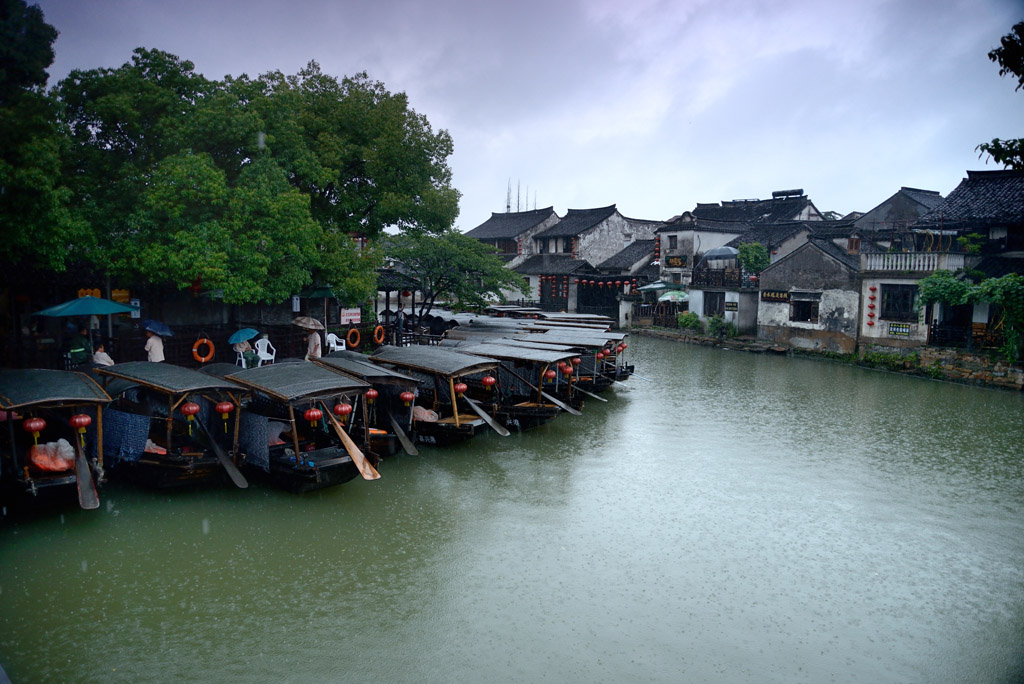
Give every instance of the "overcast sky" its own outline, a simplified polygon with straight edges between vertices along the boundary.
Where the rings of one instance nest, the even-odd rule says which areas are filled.
[[[994,137],[1024,137],[1024,96],[986,55],[1024,14],[1021,0],[609,0],[489,2],[485,0],[241,0],[40,0],[47,21],[60,31],[50,85],[75,68],[117,67],[129,60],[134,47],[158,48],[189,60],[208,78],[279,70],[292,75],[312,59],[336,77],[364,70],[390,90],[407,92],[412,107],[454,137],[453,184],[462,194],[458,227],[467,231],[504,209],[509,181],[522,209],[554,206],[557,212],[615,204],[628,217],[663,220],[703,202],[770,196],[773,190],[803,188],[821,211],[867,211],[905,185],[949,193],[969,169],[999,168],[978,158],[975,146]]]

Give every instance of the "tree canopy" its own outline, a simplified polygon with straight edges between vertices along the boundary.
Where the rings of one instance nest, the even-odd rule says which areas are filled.
[[[1011,32],[1002,37],[1000,47],[995,48],[988,53],[989,59],[1000,66],[999,72],[1000,76],[1012,75],[1017,80],[1016,90],[1024,89],[1024,22],[1019,22],[1012,27]],[[1003,164],[1007,168],[1024,170],[1024,138],[1012,139],[996,139],[990,142],[980,144],[977,148],[983,155],[988,154],[995,162]]]
[[[744,270],[750,273],[759,273],[770,265],[770,258],[767,248],[759,243],[754,242],[741,244],[738,249],[738,258],[741,265]]]
[[[414,231],[406,232],[391,239],[387,249],[388,256],[401,264],[404,273],[417,280],[424,297],[418,314],[422,316],[429,312],[438,300],[456,301],[463,306],[481,306],[493,299],[505,300],[503,291],[518,291],[526,294],[528,290],[521,276],[505,266],[493,247],[463,234],[453,228],[434,235]]]
[[[331,287],[353,306],[375,293],[375,269],[381,261],[378,243],[389,226],[419,234],[442,233],[452,227],[458,211],[458,193],[452,186],[448,161],[454,147],[448,131],[434,131],[425,117],[411,109],[405,93],[392,93],[364,73],[340,79],[323,73],[314,61],[294,76],[274,71],[254,79],[244,76],[213,81],[195,72],[193,63],[163,51],[138,48],[121,67],[73,71],[48,95],[42,91],[56,33],[24,0],[2,0],[0,77],[0,218],[10,260],[36,259],[39,266],[62,271],[72,258],[127,285],[145,283],[181,289],[201,282],[202,289],[221,291],[228,303],[279,302],[314,281]]]

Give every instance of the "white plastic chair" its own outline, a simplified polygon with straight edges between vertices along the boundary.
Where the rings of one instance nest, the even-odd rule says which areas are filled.
[[[240,366],[244,369],[246,366],[245,360],[243,352],[236,352],[236,365]]]
[[[258,357],[257,367],[261,366],[265,363],[274,363],[276,358],[276,350],[267,338],[260,338],[255,343],[254,348]]]
[[[346,344],[344,339],[340,338],[334,333],[328,333],[326,336],[326,341],[329,352],[333,352],[346,349]]]

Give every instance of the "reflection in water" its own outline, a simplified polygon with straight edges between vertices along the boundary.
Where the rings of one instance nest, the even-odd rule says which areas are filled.
[[[154,493],[110,486],[102,492],[104,508],[1,523],[0,545],[0,658],[14,681],[279,681],[838,682],[1011,681],[1019,672],[1024,625],[1024,485],[1019,446],[1024,440],[1021,395],[906,378],[826,363],[712,350],[641,338],[629,346],[646,383],[635,379],[609,392],[610,404],[589,401],[582,417],[565,416],[535,431],[503,438],[490,434],[454,448],[389,459],[382,467],[383,478],[298,497],[267,489]]]

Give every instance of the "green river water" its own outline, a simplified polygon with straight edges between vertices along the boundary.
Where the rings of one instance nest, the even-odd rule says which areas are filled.
[[[916,379],[809,360],[709,349],[632,336],[628,353],[642,376],[607,392],[608,404],[589,400],[580,418],[564,414],[548,426],[504,439],[492,433],[461,446],[388,459],[377,482],[354,481],[325,492],[297,496],[263,487],[159,493],[110,485],[100,490],[101,508],[0,521],[0,661],[15,684],[34,682],[579,682],[879,683],[1016,682],[1024,678],[1024,397],[1017,394]]]

